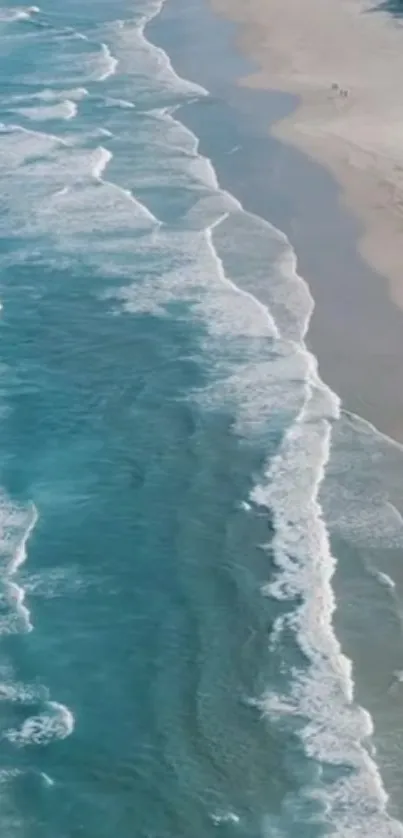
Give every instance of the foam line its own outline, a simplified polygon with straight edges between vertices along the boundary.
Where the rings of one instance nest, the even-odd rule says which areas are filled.
[[[106,61],[106,67],[105,69],[98,78],[98,81],[104,81],[108,78],[116,73],[117,67],[119,62],[117,58],[112,55],[108,46],[104,43],[102,43],[101,46],[102,53]]]
[[[113,182],[102,177],[109,163],[113,158],[112,152],[100,145],[93,156],[92,172],[92,176],[101,183],[105,184],[109,188],[114,190],[135,205],[137,210],[141,209],[142,218],[147,218],[152,222],[158,225],[161,223],[158,220],[148,209],[145,205],[138,202],[130,190],[119,186]]]
[[[57,119],[70,120],[76,116],[77,112],[77,103],[71,100],[67,99],[56,104],[40,107],[24,107],[16,109],[12,111],[32,121],[44,121]]]
[[[9,566],[9,575],[14,575],[23,563],[25,563],[27,556],[27,546],[29,539],[38,520],[38,512],[33,502],[30,506],[30,518],[25,531],[22,537]]]
[[[103,174],[108,164],[112,158],[112,153],[107,149],[102,146],[100,146],[96,151],[94,155],[94,161],[92,165],[92,175],[96,180],[101,180]]]
[[[360,427],[369,433],[378,437],[379,439],[396,448],[403,454],[403,444],[379,430],[377,427],[367,420],[356,414],[345,409],[343,409],[343,414],[353,422],[360,425]]]
[[[311,663],[306,675],[295,677],[290,696],[267,695],[262,702],[263,711],[272,715],[302,715],[310,720],[302,733],[307,753],[321,763],[342,759],[349,763],[354,771],[349,782],[327,789],[328,817],[336,834],[346,834],[346,823],[337,824],[336,812],[339,796],[349,800],[350,808],[348,813],[351,836],[362,834],[361,808],[366,798],[375,808],[378,817],[372,819],[371,827],[386,827],[389,832],[392,824],[385,811],[387,798],[376,768],[361,741],[372,733],[372,723],[368,713],[353,705],[353,685],[351,663],[344,657],[332,627],[332,616],[335,605],[331,583],[335,562],[330,552],[328,536],[318,497],[330,451],[331,425],[340,415],[340,400],[319,379],[316,359],[306,351],[303,341],[308,329],[313,307],[313,301],[307,284],[298,276],[296,255],[285,236],[277,230],[278,239],[284,248],[279,270],[301,283],[307,301],[304,318],[299,325],[299,342],[295,339],[289,344],[305,367],[305,395],[302,407],[287,433],[279,454],[271,464],[263,484],[256,486],[251,495],[252,502],[269,508],[274,516],[276,533],[273,546],[278,570],[277,581],[266,590],[272,595],[286,598],[303,597],[303,603],[293,616],[294,625],[301,645]],[[253,301],[266,318],[269,333],[279,341],[285,338],[271,312],[250,293],[241,289],[226,276],[223,265],[216,251],[213,230],[218,230],[229,216],[222,214],[206,231],[207,242],[217,261],[221,280],[241,296]],[[278,641],[286,625],[283,617],[275,627]],[[214,172],[207,183],[211,189],[219,189]],[[393,821],[392,832],[401,835],[400,825]]]
[[[9,8],[5,8],[0,10],[0,23],[5,22],[12,22],[20,20],[27,20],[34,15],[38,14],[40,11],[39,7],[35,6],[28,6],[30,7]]]
[[[37,511],[33,503],[31,506],[29,519],[22,535],[16,544],[6,567],[2,581],[4,592],[4,596],[11,613],[3,627],[4,632],[14,632],[14,631],[26,633],[32,631],[32,624],[30,618],[30,613],[25,603],[25,591],[23,587],[16,582],[14,578],[21,566],[25,563],[27,556],[27,544],[38,519]],[[18,527],[19,518],[17,517],[16,523]],[[11,514],[6,511],[6,514]]]

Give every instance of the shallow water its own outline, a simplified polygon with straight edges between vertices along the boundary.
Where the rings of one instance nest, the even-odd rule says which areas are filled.
[[[2,578],[0,631],[1,822],[9,836],[137,835],[146,836],[209,835],[217,829],[229,836],[402,835],[402,827],[386,813],[386,795],[375,763],[374,742],[395,812],[402,752],[390,726],[398,718],[401,645],[399,561],[403,526],[399,515],[401,450],[361,420],[340,412],[339,399],[319,379],[316,362],[303,343],[314,303],[287,238],[266,220],[245,211],[237,199],[220,188],[212,161],[200,155],[197,137],[180,122],[180,107],[191,101],[209,117],[209,90],[177,76],[165,52],[148,41],[144,27],[159,11],[159,4],[100,1],[63,4],[49,1],[40,7],[2,7],[0,18],[1,333]],[[365,638],[376,607],[385,642],[375,669],[365,658]],[[362,687],[354,698],[354,672],[334,633],[332,575],[338,559],[339,626],[345,652],[356,661]]]

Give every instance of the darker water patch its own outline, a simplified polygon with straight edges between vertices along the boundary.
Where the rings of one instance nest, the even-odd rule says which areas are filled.
[[[382,0],[384,1],[376,5],[376,6],[369,10],[371,13],[376,12],[385,12],[395,17],[403,18],[403,0]]]

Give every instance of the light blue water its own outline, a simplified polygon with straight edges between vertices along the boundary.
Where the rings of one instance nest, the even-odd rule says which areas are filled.
[[[391,790],[399,787],[398,677],[388,705],[384,700],[392,673],[402,668],[400,602],[392,571],[402,553],[401,519],[385,490],[399,492],[402,451],[357,418],[341,414],[338,399],[318,378],[316,362],[303,343],[314,304],[286,237],[266,221],[245,212],[236,199],[219,188],[212,162],[199,155],[197,138],[180,121],[180,105],[193,101],[209,115],[208,90],[177,77],[165,53],[148,42],[144,27],[160,11],[157,3],[122,0],[47,0],[40,9],[2,5],[0,12],[0,196],[1,401],[0,822],[3,835],[72,838],[76,836],[227,836],[401,836],[402,828],[387,812],[387,799],[375,761],[374,741]],[[345,600],[362,586],[382,625],[386,654],[377,649],[377,683],[368,678],[368,697],[381,732],[373,737],[371,717],[355,700],[350,662],[343,654],[332,627],[334,564],[329,533],[344,571],[337,585]],[[392,759],[388,735],[398,746]]]

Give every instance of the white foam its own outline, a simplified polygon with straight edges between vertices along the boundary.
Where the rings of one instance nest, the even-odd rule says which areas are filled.
[[[240,508],[244,511],[248,512],[251,511],[251,504],[246,501],[241,501],[240,504]]]
[[[112,54],[109,45],[99,40],[90,39],[84,34],[71,29],[65,28],[58,30],[51,27],[39,29],[30,33],[24,32],[24,41],[28,38],[35,42],[37,50],[41,52],[41,60],[26,76],[22,75],[18,79],[28,87],[37,86],[42,86],[45,90],[52,89],[54,82],[56,65],[58,77],[67,88],[75,89],[79,87],[86,89],[87,83],[96,82],[103,82],[116,73],[118,59]]]
[[[157,222],[153,215],[132,194],[129,190],[124,190],[97,177],[96,165],[91,174],[96,184],[84,182],[56,192],[49,197],[32,225],[32,229],[45,228],[54,236],[54,247],[71,257],[76,255],[80,258],[84,257],[96,267],[101,268],[104,259],[104,267],[108,264],[105,260],[108,255],[114,259],[122,247],[119,236],[124,237],[130,230],[134,234],[154,227]],[[88,236],[94,236],[94,249],[88,253]],[[99,239],[102,231],[105,235],[105,241]]]
[[[34,505],[26,509],[11,502],[3,492],[0,496],[0,560],[2,567],[2,572],[8,576],[13,575],[21,564],[25,561],[26,555],[26,544],[37,519],[37,515]]]
[[[88,89],[81,87],[76,88],[55,90],[48,88],[32,93],[18,94],[14,94],[4,97],[4,101],[8,106],[13,106],[22,104],[29,114],[31,108],[34,110],[38,101],[47,105],[63,105],[67,102],[71,102],[77,108],[76,103],[82,100],[89,95]],[[23,113],[23,109],[19,110],[16,109],[14,112],[18,113]],[[33,101],[36,105],[31,105]]]
[[[40,11],[39,7],[35,6],[26,6],[28,7],[6,8],[0,9],[0,22],[11,22],[21,20],[25,20],[29,19],[33,15],[39,13]]]
[[[308,720],[301,735],[308,755],[320,764],[349,765],[350,775],[323,788],[324,818],[338,835],[379,834],[400,834],[400,826],[388,818],[385,809],[387,798],[376,768],[363,743],[372,733],[372,720],[364,710],[354,705],[351,664],[342,653],[332,628],[334,601],[331,585],[334,563],[318,497],[329,455],[332,424],[339,418],[339,400],[319,379],[316,361],[303,344],[314,304],[306,283],[298,276],[295,254],[285,236],[262,220],[244,212],[236,202],[228,211],[209,163],[191,159],[185,174],[194,182],[202,180],[206,193],[201,200],[214,207],[207,229],[166,234],[162,228],[154,235],[153,243],[167,258],[170,251],[187,256],[179,266],[177,257],[172,272],[151,272],[142,284],[120,290],[120,298],[130,312],[151,311],[164,314],[173,300],[185,300],[204,323],[210,337],[204,350],[219,353],[214,368],[217,380],[204,394],[214,406],[231,397],[243,419],[241,426],[244,432],[253,429],[254,421],[261,427],[288,410],[291,420],[279,453],[268,470],[265,480],[252,491],[251,501],[269,507],[274,516],[276,533],[274,549],[278,572],[277,580],[265,592],[286,599],[301,598],[303,603],[294,613],[292,624],[310,664],[306,671],[294,673],[290,695],[266,695],[261,705],[266,713],[282,718],[295,715]],[[178,140],[183,136],[188,155],[197,155],[197,144],[165,110],[153,115],[165,126],[169,122]],[[287,624],[284,620],[275,625],[277,643]],[[251,277],[246,288],[238,288],[235,277]],[[370,814],[368,832],[364,832],[363,811]],[[261,295],[269,300],[269,308],[257,300]],[[338,805],[349,814],[339,816]],[[266,355],[269,345],[277,352]]]
[[[253,351],[249,358],[247,345],[245,345],[243,360],[253,375],[253,364],[259,362],[267,369],[267,359],[263,356],[259,359],[256,349],[264,351],[264,341],[276,334],[276,327],[267,309],[247,292],[235,286],[221,271],[220,262],[212,245],[211,230],[200,232],[172,232],[159,228],[148,241],[140,243],[139,250],[148,253],[151,260],[157,256],[156,268],[138,284],[121,288],[117,295],[130,312],[147,311],[163,315],[172,300],[181,299],[188,302],[195,316],[199,317],[208,330],[210,337],[216,340],[214,346],[210,340],[212,351],[219,350],[222,339],[256,339],[259,345],[252,344]],[[171,261],[174,266],[172,271],[163,270]],[[220,356],[224,364],[228,344]]]
[[[367,420],[348,411],[344,410],[344,413],[361,433],[366,435],[372,439],[380,440],[386,443],[388,447],[393,447],[403,453],[403,444],[383,433],[371,423]]]
[[[374,569],[373,573],[380,583],[382,585],[387,588],[391,590],[395,590],[396,585],[393,579],[387,574],[381,571],[375,570]]]
[[[165,107],[161,108],[151,108],[147,113],[147,117],[155,122],[157,126],[157,134],[163,138],[164,142],[174,157],[175,151],[180,150],[191,156],[198,154],[199,144],[199,139],[190,129],[181,122],[179,118],[172,116],[179,109],[176,107]],[[158,125],[160,129],[158,132]]]
[[[224,375],[208,394],[220,403],[230,394],[235,396],[242,412],[248,404],[254,414],[260,413],[259,425],[268,414],[273,421],[273,406],[280,411],[290,390],[294,394],[289,408],[295,415],[275,465],[271,465],[266,481],[254,489],[252,502],[274,508],[277,534],[275,555],[279,570],[278,579],[265,592],[283,598],[304,597],[304,604],[295,615],[294,621],[301,645],[311,662],[307,677],[296,673],[292,696],[267,695],[263,704],[266,712],[276,715],[301,715],[311,720],[304,730],[303,737],[308,754],[322,763],[348,764],[354,773],[334,784],[323,804],[327,819],[335,826],[337,822],[337,807],[342,804],[349,812],[337,828],[339,835],[378,834],[401,835],[401,827],[386,814],[387,797],[378,772],[363,743],[372,733],[372,719],[363,709],[354,705],[351,663],[343,655],[332,629],[333,598],[331,579],[334,567],[318,497],[329,455],[331,425],[339,416],[339,400],[319,380],[316,361],[302,344],[314,305],[308,287],[298,276],[295,255],[284,235],[256,217],[243,213],[239,205],[221,215],[197,238],[188,236],[188,246],[177,234],[177,251],[196,253],[197,259],[186,257],[183,276],[177,271],[150,278],[141,288],[121,289],[121,297],[129,311],[164,313],[171,302],[179,298],[193,300],[193,311],[200,314],[210,333],[235,340],[241,335],[270,338],[276,342],[278,358],[264,364],[256,356],[250,364],[238,364],[230,375]],[[249,266],[249,275],[242,264],[238,274],[254,277],[253,291],[240,291],[232,281],[216,251],[217,243],[221,254],[227,237],[234,264],[241,257]],[[253,252],[261,258],[263,236],[271,249],[265,264],[271,268],[270,284],[265,296],[270,298],[270,313],[253,294],[265,289],[263,267],[261,286],[251,256]],[[235,294],[251,301],[249,326],[244,318],[249,306],[240,311],[234,295],[221,293],[225,285]],[[400,527],[402,518],[390,502],[387,507],[389,517]],[[391,590],[395,582],[379,570],[378,580]],[[286,626],[286,621],[279,621],[272,633],[277,642]],[[186,132],[187,151],[194,154],[197,147],[190,132]],[[372,812],[367,832],[363,833],[363,810]],[[170,117],[177,139],[182,139],[181,126]],[[219,188],[213,178],[207,178],[205,185],[212,190]],[[166,111],[154,113],[156,119],[166,120]],[[258,411],[259,393],[262,393],[262,405]],[[241,234],[234,233],[234,220]],[[199,178],[204,166],[197,166]],[[297,381],[302,392],[295,393]],[[220,299],[217,280],[222,286]]]
[[[339,409],[337,399],[320,383],[314,362],[306,379],[306,397],[299,415],[289,427],[279,451],[270,464],[264,481],[255,487],[251,495],[252,501],[270,509],[275,533],[271,547],[278,571],[276,579],[265,588],[264,593],[285,600],[302,601],[288,619],[281,618],[275,628],[277,644],[284,630],[292,627],[309,662],[308,668],[292,671],[287,695],[268,691],[261,701],[261,709],[278,722],[297,716],[301,721],[301,737],[308,755],[320,764],[344,767],[340,778],[315,791],[314,796],[323,803],[323,821],[331,826],[334,834],[342,836],[403,836],[403,827],[388,816],[386,809],[388,799],[378,771],[364,743],[373,733],[372,720],[368,713],[354,703],[354,687],[351,662],[343,655],[332,627],[332,616],[335,605],[331,583],[335,562],[331,554],[328,535],[318,497],[330,451],[331,427],[330,420],[338,419]],[[313,797],[311,788],[300,793]]]
[[[127,230],[138,231],[142,229],[153,229],[158,223],[157,219],[141,202],[137,200],[131,191],[118,186],[104,177],[107,166],[112,159],[112,153],[107,149],[101,146],[90,153],[86,152],[82,160],[80,151],[74,152],[74,158],[65,160],[72,181],[69,189],[55,192],[46,202],[34,221],[35,226],[39,224],[60,237],[60,244],[63,249],[80,252],[81,248],[85,254],[88,250],[88,241],[84,240],[84,234],[98,233],[98,239],[94,244],[94,254],[97,259],[97,247],[99,248],[101,264],[104,260],[104,247],[110,246],[113,252],[115,247],[120,248],[119,240],[114,243],[113,234],[122,235]],[[57,169],[60,173],[60,157]],[[105,233],[105,241],[99,234]],[[86,174],[91,176],[91,181],[86,178]],[[79,178],[81,168],[83,175]],[[76,238],[79,233],[82,239]]]
[[[47,745],[56,740],[61,740],[66,738],[74,731],[74,717],[70,710],[65,706],[59,703],[52,701],[48,701],[43,712],[27,718],[19,728],[10,728],[3,733],[3,736],[11,742],[20,747],[35,745]]]
[[[201,86],[186,80],[177,75],[166,52],[150,43],[144,34],[146,26],[160,11],[161,3],[150,7],[139,21],[116,21],[106,28],[106,37],[114,55],[119,62],[121,76],[119,88],[123,100],[131,101],[133,93],[133,82],[135,82],[136,100],[139,104],[149,102],[151,108],[155,107],[155,93],[168,99],[174,96],[187,98],[205,96],[208,92]]]
[[[296,254],[285,236],[272,225],[252,214],[234,208],[223,222],[214,228],[214,245],[220,254],[225,271],[236,283],[240,284],[269,308],[282,339],[301,347],[308,327],[314,304],[307,284],[298,274],[296,262]]]
[[[40,776],[43,781],[44,785],[48,787],[52,787],[55,785],[55,781],[47,774],[44,772],[40,772]]]
[[[29,573],[24,574],[24,586],[27,594],[46,599],[50,599],[62,596],[72,596],[76,598],[78,593],[87,590],[90,585],[96,584],[95,580],[91,578],[87,572],[83,580],[81,567],[71,564],[68,568],[56,566],[46,572],[42,570],[39,574]]]
[[[12,673],[6,673],[4,679],[4,674],[1,672],[0,687],[0,701],[4,701],[22,705],[30,705],[49,700],[48,692],[47,688],[41,685],[33,684],[25,684],[12,679]]]
[[[22,564],[25,563],[27,556],[27,544],[29,539],[38,520],[38,512],[34,504],[30,504],[26,526],[25,530],[22,535],[19,543],[12,559],[10,563],[8,571],[10,575],[15,574]]]
[[[24,166],[24,174],[28,171],[30,166],[36,165],[36,161],[42,159],[42,163],[38,163],[38,171],[46,158],[52,159],[62,148],[68,148],[68,143],[58,136],[50,133],[46,133],[19,125],[13,124],[6,126],[0,123],[0,140],[1,144],[0,173],[6,184],[8,178],[13,178],[10,188],[14,183],[16,188],[12,196],[18,201],[19,192],[17,187],[19,186],[18,175],[22,173]]]
[[[12,193],[7,215],[0,223],[10,229],[10,214],[16,229],[29,235],[45,234],[48,240],[51,235],[56,248],[67,253],[90,256],[91,251],[84,236],[99,233],[93,250],[96,259],[99,246],[99,266],[105,263],[104,247],[110,247],[115,252],[122,247],[116,237],[124,236],[127,231],[137,232],[142,229],[152,228],[159,223],[151,212],[137,200],[131,191],[105,180],[105,170],[112,157],[111,152],[102,146],[93,150],[74,146],[53,135],[14,125],[4,129],[0,137],[2,153],[0,160],[0,172],[3,196]]]
[[[227,823],[231,823],[237,826],[240,822],[240,818],[235,812],[231,811],[228,811],[220,813],[211,813],[211,819],[214,825],[217,826]]]
[[[30,617],[30,612],[28,608],[25,604],[25,591],[23,587],[14,582],[8,582],[7,587],[7,603],[13,612],[11,617],[8,617],[4,627],[4,633],[30,633],[33,629]]]
[[[223,192],[220,188],[215,170],[211,161],[206,156],[199,154],[199,139],[194,133],[180,122],[174,115],[180,106],[176,107],[160,109],[154,111],[155,115],[160,118],[164,125],[164,133],[167,139],[168,132],[172,134],[171,143],[180,142],[180,146],[183,148],[185,144],[191,155],[189,159],[188,174],[193,175],[195,179],[204,183],[210,190],[219,192],[227,195],[234,208],[241,209],[241,204],[231,195]]]
[[[104,68],[98,78],[98,81],[104,81],[111,76],[115,74],[119,62],[117,58],[112,55],[108,46],[104,43],[101,44],[101,49],[104,60]]]
[[[138,184],[144,190],[151,190],[167,188],[167,202],[164,208],[169,224],[176,223],[172,219],[178,211],[175,202],[171,213],[169,203],[170,188],[174,182],[176,188],[183,186],[186,191],[182,216],[180,220],[181,228],[205,232],[208,227],[212,228],[229,213],[241,211],[241,204],[225,191],[218,188],[211,162],[198,154],[198,141],[194,134],[186,129],[163,108],[151,113],[138,115],[136,119],[136,131],[134,135],[130,124],[122,121],[119,115],[111,117],[110,123],[115,133],[121,143],[127,144],[128,149],[134,149],[133,161],[129,177],[134,184]],[[121,182],[127,181],[128,175],[125,158],[117,159],[113,167],[116,172],[116,162],[122,167]],[[142,151],[147,148],[147,155]]]
[[[30,120],[40,122],[58,119],[69,120],[75,117],[77,113],[77,104],[73,101],[67,99],[56,104],[42,107],[31,107],[14,109],[14,112]]]
[[[335,455],[331,460],[323,493],[323,503],[332,532],[341,534],[343,538],[368,553],[379,549],[384,556],[387,549],[403,549],[403,517],[390,498],[401,499],[401,472],[403,465],[403,446],[376,430],[370,423],[344,412],[342,421],[335,427],[334,438]],[[376,565],[368,570],[383,570]]]
[[[108,164],[112,158],[112,153],[107,149],[101,146],[93,153],[92,172],[93,177],[100,180]]]
[[[136,107],[134,103],[130,101],[122,99],[111,97],[107,97],[105,100],[105,105],[108,107],[118,107],[124,109],[128,109],[132,110]]]
[[[160,134],[153,147],[160,151],[168,140],[166,181],[159,181],[160,171],[149,171],[140,182],[143,190],[149,185],[167,182],[173,171],[196,197],[179,230],[165,229],[131,191],[104,179],[108,162],[113,169],[111,152],[101,147],[95,153],[63,147],[57,138],[30,132],[31,149],[26,148],[27,135],[12,132],[2,164],[15,178],[22,166],[22,183],[28,172],[37,189],[32,204],[25,210],[26,192],[18,208],[24,231],[52,235],[55,249],[81,256],[93,249],[88,245],[93,232],[95,256],[104,270],[133,276],[136,254],[150,257],[150,275],[119,290],[118,297],[127,311],[151,311],[164,315],[173,301],[183,300],[205,327],[206,339],[202,348],[210,367],[212,383],[200,396],[213,408],[227,400],[237,407],[240,432],[265,431],[278,417],[289,426],[277,456],[250,498],[256,504],[270,508],[275,520],[275,559],[279,576],[266,590],[269,595],[303,601],[288,623],[296,632],[310,664],[306,670],[293,673],[289,695],[267,694],[261,703],[265,712],[282,720],[296,716],[306,719],[301,735],[308,755],[319,763],[348,764],[349,775],[316,793],[323,796],[324,814],[334,832],[344,838],[361,835],[400,835],[400,827],[388,819],[385,810],[387,799],[373,762],[362,744],[372,732],[371,717],[354,704],[351,664],[342,654],[332,629],[334,607],[331,579],[334,566],[318,496],[330,448],[331,425],[339,414],[338,399],[319,380],[315,359],[307,351],[303,341],[314,305],[307,286],[297,274],[296,257],[285,235],[257,217],[244,213],[239,203],[220,189],[211,162],[199,155],[197,139],[164,107],[151,116]],[[178,77],[164,52],[152,46],[143,35],[151,14],[140,22],[107,26],[109,40],[85,57],[92,81],[105,79],[116,73],[117,62],[122,73],[113,79],[115,101],[129,105],[135,79],[140,105],[147,109],[157,94],[170,108],[192,97],[206,96],[206,90]],[[20,745],[44,744],[73,731],[74,720],[68,708],[49,702],[43,711],[6,733],[7,739]],[[126,264],[119,244],[122,229],[143,235],[125,242]],[[278,621],[273,632],[279,642],[287,621]],[[139,160],[135,176],[140,177],[146,161]],[[63,68],[69,69],[71,56],[68,50]],[[237,283],[248,277],[248,284],[240,289]],[[177,146],[174,168],[170,152]]]
[[[0,634],[26,633],[33,630],[30,613],[25,601],[26,592],[20,578],[20,573],[27,560],[27,546],[38,519],[38,512],[33,502],[26,508],[12,503],[3,492],[0,504],[0,561],[1,565],[0,586],[0,597],[2,616],[0,623]],[[74,727],[74,719],[68,708],[49,699],[46,687],[37,684],[29,685],[16,681],[10,668],[3,668],[0,673],[0,702],[10,702],[25,706],[40,703],[44,708],[42,712],[25,720],[20,728],[7,730],[3,735],[12,742],[18,745],[30,743],[45,744],[55,738],[64,738],[70,734]]]
[[[2,592],[0,596],[5,612],[0,625],[0,632],[4,634],[17,633],[26,633],[32,630],[29,610],[25,603],[25,590],[14,578],[21,566],[26,560],[27,554],[26,549],[27,543],[37,521],[37,511],[33,505],[27,510],[16,508],[10,505],[9,500],[3,499],[1,512],[3,525],[2,538],[0,545],[0,551],[5,561],[1,582]]]
[[[88,96],[89,94],[88,90],[84,87],[77,87],[72,89],[62,90],[58,90],[46,89],[33,94],[28,98],[38,99],[47,102],[53,102],[67,99],[75,102],[80,101]],[[23,99],[28,97],[19,97]]]

